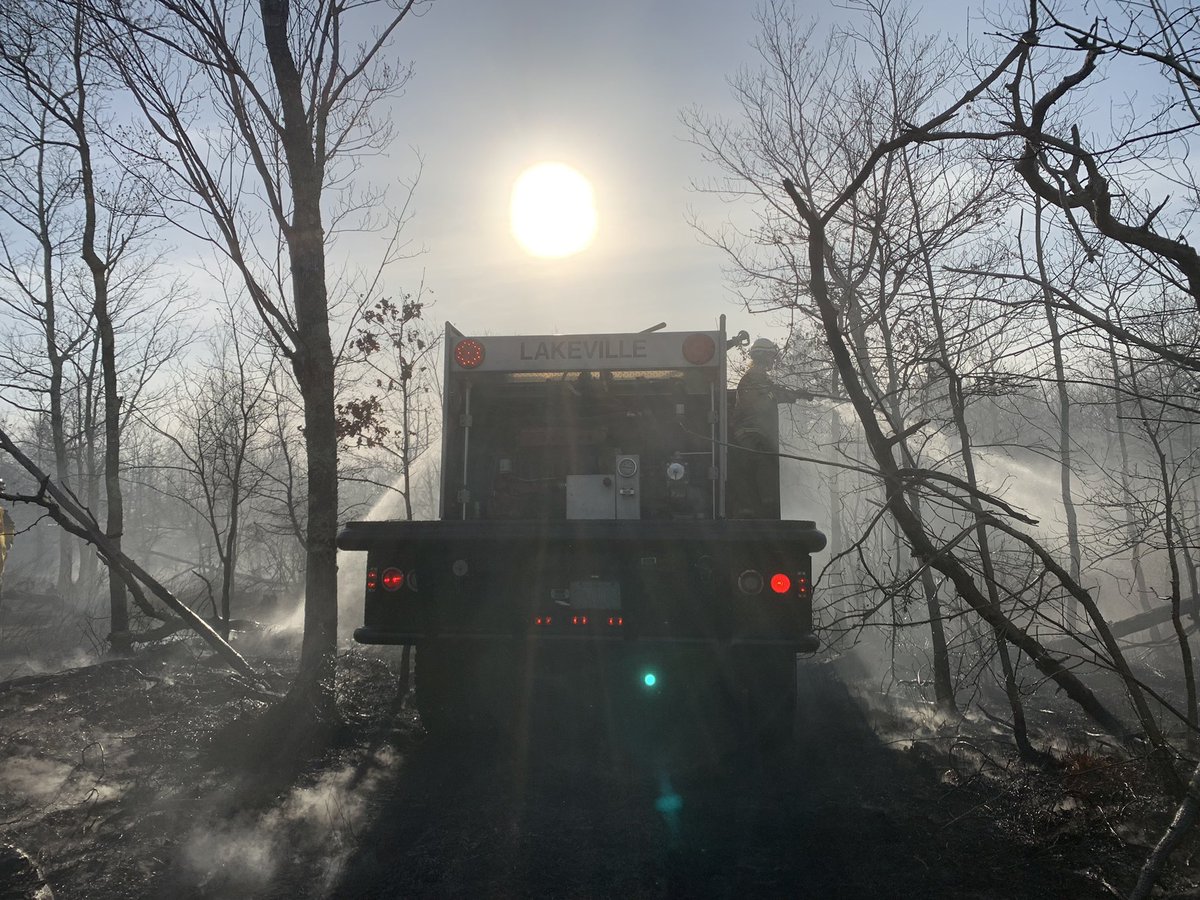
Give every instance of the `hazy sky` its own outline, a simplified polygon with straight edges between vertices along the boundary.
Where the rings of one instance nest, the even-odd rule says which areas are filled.
[[[427,252],[392,272],[391,284],[411,287],[422,271],[436,299],[433,321],[449,319],[466,332],[559,332],[639,330],[665,319],[672,329],[711,327],[722,312],[730,316],[730,330],[771,331],[770,325],[741,311],[723,277],[721,252],[703,245],[687,219],[689,205],[714,224],[725,214],[716,199],[691,191],[690,183],[717,174],[686,139],[679,111],[694,104],[712,113],[735,113],[727,80],[740,66],[755,63],[756,3],[744,0],[439,0],[420,18],[402,26],[394,55],[412,62],[416,70],[405,95],[393,105],[396,140],[387,164],[398,179],[415,172],[414,149],[425,158],[409,237]],[[591,249],[566,259],[544,260],[528,256],[510,235],[508,203],[512,183],[525,167],[546,159],[568,163],[589,177],[595,189],[600,227]],[[924,18],[942,28],[963,28],[967,6],[938,2],[924,9]],[[825,22],[846,16],[844,7],[816,2],[800,7]]]
[[[715,222],[723,213],[713,199],[689,190],[691,181],[715,174],[685,137],[679,110],[694,104],[714,113],[733,111],[726,78],[754,59],[755,3],[738,0],[504,0],[439,0],[425,15],[402,28],[395,54],[416,67],[406,95],[393,105],[397,138],[388,162],[396,178],[413,174],[413,147],[425,159],[409,236],[427,251],[394,271],[390,280],[410,287],[422,268],[437,301],[431,319],[448,319],[467,332],[636,331],[665,319],[672,329],[711,327],[722,312],[730,316],[730,330],[767,328],[740,310],[722,277],[720,252],[702,245],[686,218],[691,205]],[[600,228],[591,249],[566,259],[544,260],[528,256],[510,236],[508,204],[512,183],[524,167],[547,159],[568,163],[589,177],[595,189]],[[812,5],[824,20],[842,13],[828,4]]]
[[[753,4],[699,0],[688,2],[533,0],[443,2],[403,29],[396,54],[414,61],[415,73],[406,95],[394,107],[397,138],[392,157],[398,176],[414,169],[409,144],[425,157],[410,236],[428,251],[395,273],[422,268],[438,302],[433,314],[471,332],[639,330],[666,318],[673,328],[709,327],[721,312],[737,313],[722,282],[719,254],[701,246],[685,219],[690,178],[705,173],[696,149],[682,140],[679,110],[696,102],[712,108],[728,102],[724,78],[749,57],[754,33]],[[508,203],[512,183],[524,167],[547,159],[568,163],[592,180],[599,217],[599,231],[590,249],[562,260],[541,260],[526,254],[510,235]]]

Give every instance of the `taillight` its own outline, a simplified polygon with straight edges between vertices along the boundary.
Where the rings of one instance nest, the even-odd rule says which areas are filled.
[[[458,342],[454,348],[454,357],[459,366],[466,369],[472,369],[477,367],[484,361],[485,353],[482,343],[472,338],[468,338]]]
[[[382,583],[385,590],[392,591],[398,590],[404,583],[405,578],[404,574],[400,569],[392,567],[384,570],[382,574]]]
[[[367,591],[375,591],[378,587],[379,582],[377,569],[372,567],[367,570],[366,577],[366,587]]]
[[[784,573],[776,573],[771,577],[770,584],[772,591],[778,594],[786,594],[791,588],[792,583],[790,577]]]

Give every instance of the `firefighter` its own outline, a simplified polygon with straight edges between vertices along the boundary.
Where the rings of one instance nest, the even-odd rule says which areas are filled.
[[[812,399],[813,395],[777,384],[770,377],[770,371],[779,360],[779,348],[767,338],[760,338],[751,345],[749,352],[751,363],[738,384],[734,410],[731,419],[730,436],[736,463],[731,470],[735,518],[780,519],[779,488],[779,430],[777,404],[804,399]]]

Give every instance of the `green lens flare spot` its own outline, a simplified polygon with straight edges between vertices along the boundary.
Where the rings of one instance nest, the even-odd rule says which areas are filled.
[[[643,677],[643,682],[646,687],[654,687],[657,682],[657,676],[651,672],[645,674]]]

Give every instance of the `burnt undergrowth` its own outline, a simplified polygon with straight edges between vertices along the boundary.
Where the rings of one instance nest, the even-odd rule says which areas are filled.
[[[785,746],[731,754],[693,768],[608,751],[601,731],[565,732],[559,720],[543,715],[515,745],[475,739],[448,742],[427,737],[403,687],[398,652],[347,647],[336,665],[336,716],[297,716],[271,694],[244,682],[183,641],[127,659],[0,684],[0,838],[26,854],[58,897],[360,897],[380,890],[412,895],[466,892],[478,895],[629,896],[791,894],[807,885],[840,894],[945,897],[1113,897],[1126,893],[1173,806],[1158,790],[1146,759],[1102,737],[1057,694],[1029,698],[1035,744],[1047,755],[1040,765],[1020,759],[990,697],[980,696],[965,717],[943,717],[916,691],[901,685],[885,692],[863,678],[839,677],[836,665],[810,664],[802,681],[797,737]],[[1162,896],[1193,896],[1200,876],[1191,839],[1173,859]],[[242,650],[286,685],[296,659],[285,641],[260,640]]]

